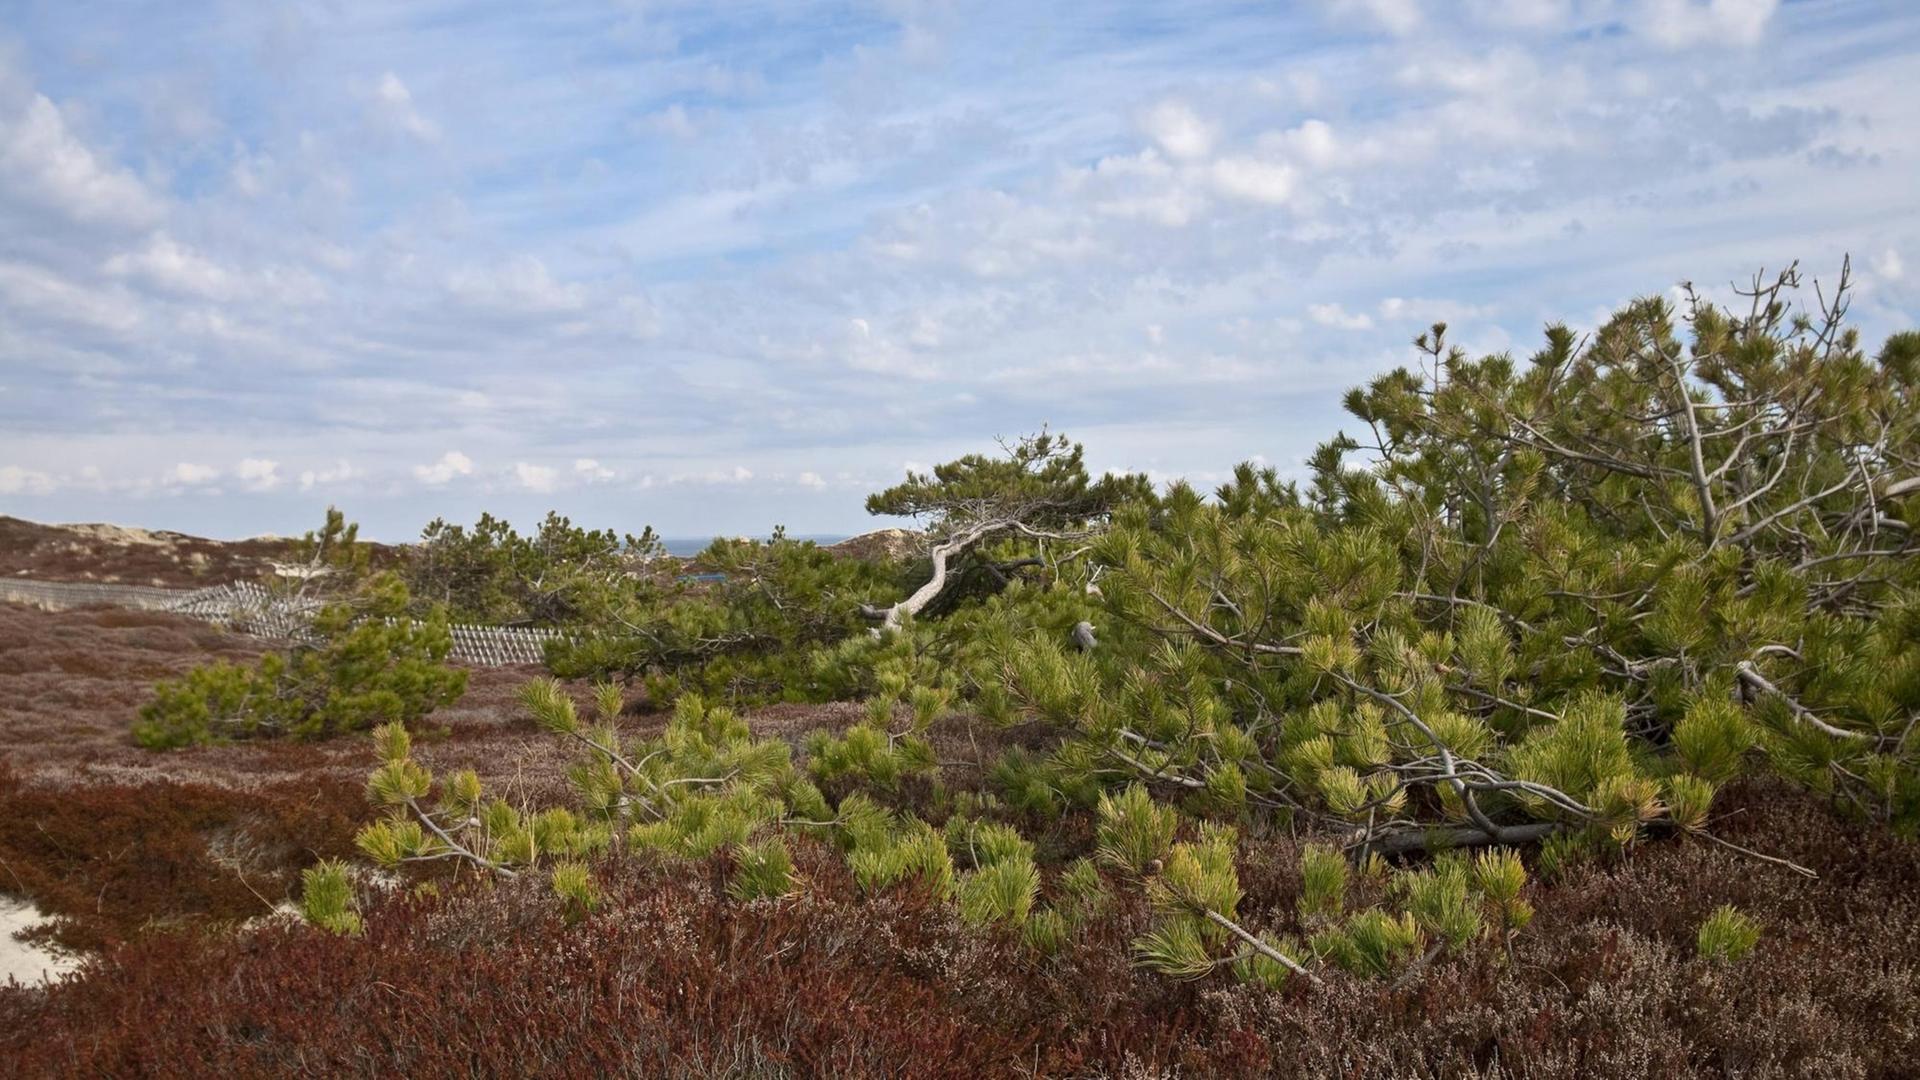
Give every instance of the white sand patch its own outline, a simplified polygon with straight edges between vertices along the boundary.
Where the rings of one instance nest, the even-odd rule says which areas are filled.
[[[0,894],[0,984],[14,979],[26,985],[55,979],[79,966],[79,960],[60,955],[16,939],[14,934],[40,924],[44,918],[31,903]]]
[[[137,528],[95,523],[87,524],[68,524],[57,527],[81,536],[123,546],[145,545],[149,546],[172,547],[178,534],[163,534]]]

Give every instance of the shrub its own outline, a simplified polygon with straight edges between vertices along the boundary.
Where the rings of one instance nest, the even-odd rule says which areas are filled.
[[[1301,860],[1302,888],[1296,907],[1302,922],[1309,925],[1325,923],[1337,919],[1343,911],[1349,872],[1347,860],[1340,852],[1316,845],[1303,849]]]
[[[298,644],[283,654],[268,654],[252,668],[221,662],[194,669],[180,679],[160,682],[132,731],[137,742],[154,750],[265,736],[316,738],[364,729],[384,720],[412,723],[437,708],[459,700],[468,676],[445,663],[452,641],[444,620],[385,622],[377,613],[396,607],[391,601],[363,608],[367,621],[352,622],[348,610],[333,607],[322,613],[320,644]]]
[[[1144,872],[1168,853],[1177,823],[1177,815],[1173,808],[1156,803],[1143,785],[1133,784],[1117,795],[1104,794],[1099,801],[1097,843],[1101,858],[1109,864],[1138,874]]]
[[[1730,905],[1720,905],[1700,925],[1696,940],[1697,952],[1702,958],[1719,963],[1736,963],[1746,957],[1757,944],[1761,935],[1761,928],[1757,922]]]
[[[741,701],[820,698],[814,652],[866,628],[859,606],[867,597],[885,597],[898,589],[896,566],[837,556],[808,541],[790,540],[778,529],[770,541],[720,539],[694,559],[694,567],[723,576],[717,583],[629,576],[606,585],[573,625],[574,635],[549,645],[547,664],[560,677],[649,678],[665,693],[694,692],[718,699]]]
[[[409,548],[402,572],[422,615],[433,605],[444,606],[454,619],[478,624],[559,626],[576,624],[603,611],[618,592],[655,585],[648,563],[665,553],[652,528],[622,538],[610,530],[593,531],[576,526],[567,518],[551,511],[533,535],[523,537],[507,522],[483,513],[471,529],[436,519],[425,528],[419,543]]]
[[[348,867],[338,860],[323,860],[302,872],[301,914],[306,921],[328,932],[339,934],[358,934],[363,928],[361,917],[355,909]]]
[[[985,865],[960,879],[958,895],[961,915],[971,925],[1002,923],[1020,927],[1026,922],[1039,887],[1039,874],[1030,858],[1021,855]]]
[[[364,556],[356,552],[350,528],[342,529],[337,511],[332,511],[327,532],[308,539],[338,577],[321,574],[305,580],[336,581],[334,598],[314,614],[310,640],[295,641],[282,651],[265,655],[252,667],[220,662],[196,668],[181,678],[161,681],[132,729],[135,740],[148,748],[165,749],[255,737],[318,738],[367,728],[382,722],[410,723],[461,696],[468,676],[445,663],[453,641],[443,613],[437,611],[422,621],[408,616],[410,598],[404,582],[388,571],[369,578],[353,578],[347,568],[364,565]]]

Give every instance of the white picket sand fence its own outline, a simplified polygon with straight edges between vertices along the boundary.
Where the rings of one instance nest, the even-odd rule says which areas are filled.
[[[81,606],[109,606],[174,613],[205,620],[234,631],[260,637],[297,640],[307,636],[309,623],[319,606],[314,602],[279,599],[257,583],[241,582],[194,590],[116,584],[42,581],[18,578],[0,578],[0,602],[16,602],[58,611]],[[534,628],[452,625],[451,658],[465,663],[488,666],[542,663],[545,643],[564,636],[560,631]]]

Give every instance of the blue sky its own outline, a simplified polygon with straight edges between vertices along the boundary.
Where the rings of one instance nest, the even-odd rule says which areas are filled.
[[[1412,358],[1407,341],[1437,318],[1474,351],[1529,350],[1552,319],[1589,327],[1619,302],[1691,279],[1714,291],[1793,258],[1826,281],[1850,252],[1859,284],[1854,313],[1872,340],[1920,321],[1920,6],[1888,0],[1338,0],[1293,4],[949,3],[90,3],[0,0],[0,512],[44,520],[103,520],[229,536],[305,529],[333,502],[385,540],[488,509],[528,522],[551,506],[587,523],[670,533],[859,531],[865,494],[920,466],[1049,424],[1085,441],[1093,464],[1211,483],[1250,456],[1290,471],[1342,422],[1340,391]]]

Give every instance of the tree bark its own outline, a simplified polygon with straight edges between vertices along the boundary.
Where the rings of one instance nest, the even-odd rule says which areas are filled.
[[[862,609],[869,617],[879,617],[882,621],[881,633],[890,633],[896,630],[907,616],[916,615],[935,599],[947,584],[951,560],[994,532],[1011,527],[1013,523],[1005,520],[995,520],[976,524],[935,545],[930,552],[933,566],[932,577],[905,599],[885,609],[868,606]]]
[[[1367,840],[1366,846],[1388,855],[1447,848],[1526,844],[1541,840],[1566,827],[1559,823],[1539,822],[1495,828],[1492,832],[1478,828],[1426,829],[1404,829]]]

